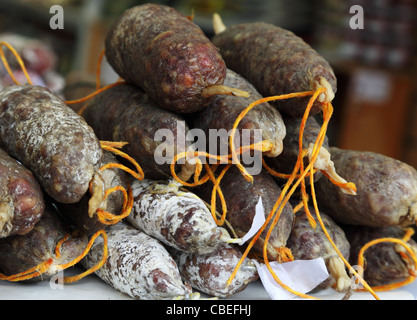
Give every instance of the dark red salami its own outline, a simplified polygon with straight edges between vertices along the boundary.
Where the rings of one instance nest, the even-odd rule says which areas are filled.
[[[101,140],[114,141],[123,141],[129,143],[122,149],[139,163],[146,177],[150,179],[166,179],[171,177],[170,165],[175,155],[185,151],[190,147],[191,142],[186,140],[186,136],[189,129],[185,121],[182,117],[160,107],[141,89],[129,84],[122,84],[115,87],[108,89],[87,101],[87,105],[82,115]],[[195,165],[182,158],[183,162],[179,164],[178,175],[184,181],[188,180],[194,172]]]
[[[410,271],[415,271],[416,266],[414,266],[411,259],[404,259],[403,253],[407,256],[403,246],[390,242],[382,242],[369,247],[364,253],[364,257],[366,262],[363,279],[372,286],[376,286],[390,284],[396,282],[402,281],[410,276]],[[358,264],[358,256],[359,252],[364,245],[373,240],[384,238],[390,238],[401,239],[405,236],[405,231],[402,227],[396,226],[383,227],[349,226],[344,229],[351,246],[350,258],[352,266]],[[412,239],[405,242],[416,255],[417,252],[417,243]]]
[[[222,85],[226,71],[224,62],[217,49],[204,34],[200,28],[192,21],[172,8],[167,6],[150,3],[133,7],[125,11],[118,20],[114,23],[106,37],[105,46],[106,57],[113,68],[122,78],[144,89],[154,101],[165,108],[182,113],[189,113],[204,108],[208,102],[207,96],[213,95],[208,89],[212,88],[216,94],[218,85]]]
[[[320,87],[326,88],[326,92],[320,96],[311,111],[311,115],[317,113],[321,110],[320,102],[332,102],[336,89],[336,78],[332,69],[327,61],[299,37],[289,31],[274,25],[262,22],[238,24],[218,30],[216,26],[217,34],[212,38],[212,42],[219,48],[220,52],[228,67],[237,72],[249,80],[263,96],[271,96],[290,93],[315,90]],[[272,102],[280,111],[294,117],[299,117],[303,115],[308,102],[308,98],[296,98],[291,100]]]
[[[0,149],[0,238],[6,237],[12,235],[20,235],[28,233],[40,219],[43,213],[45,207],[43,193],[36,179],[31,172],[20,163],[8,155],[4,150]]]
[[[331,152],[336,171],[347,180],[355,183],[357,190],[357,196],[345,194],[336,186],[326,179],[320,179],[316,185],[316,194],[320,208],[339,223],[369,226],[380,227],[395,225],[407,226],[415,223],[417,215],[417,171],[412,167],[398,160],[376,153],[341,149],[332,147]]]
[[[228,68],[224,84],[228,86],[240,89],[249,93],[251,97],[237,97],[222,95],[212,97],[208,106],[204,109],[194,115],[193,127],[202,129],[206,134],[206,146],[211,154],[224,155],[228,154],[230,150],[226,145],[224,149],[222,144],[228,144],[228,135],[232,129],[234,122],[241,112],[253,102],[262,98],[262,97],[248,81],[238,74]],[[281,153],[283,149],[282,142],[286,134],[286,128],[280,113],[268,103],[264,103],[252,109],[242,120],[236,129],[241,139],[234,140],[240,144],[235,147],[237,148],[265,140],[272,142],[272,148],[263,154],[269,157],[275,157]],[[254,129],[261,130],[261,134],[258,138],[258,141],[254,141]],[[250,138],[245,140],[242,130],[250,130]],[[214,133],[220,137],[220,145],[211,133]],[[210,144],[217,142],[214,146]]]
[[[102,156],[102,151],[99,141],[94,133],[92,128],[87,125],[85,121],[66,105],[64,101],[43,87],[27,85],[7,87],[0,92],[0,144],[9,154],[17,159],[35,175],[43,189],[58,202],[71,203],[78,202],[88,189],[89,184]]]
[[[253,183],[249,182],[240,173],[237,167],[231,167],[224,176],[220,182],[220,186],[227,204],[227,210],[226,219],[231,225],[238,236],[243,237],[249,230],[252,224],[259,198],[262,197],[262,203],[264,208],[265,218],[269,215],[281,193],[281,190],[271,175],[264,171],[259,174],[253,176],[254,180]],[[272,232],[267,246],[268,258],[274,260],[279,258],[279,249],[286,246],[286,243],[291,231],[294,216],[292,206],[288,203],[286,203],[278,221]],[[211,202],[212,190],[212,185],[208,183],[195,190],[196,194],[209,203]],[[272,220],[262,233],[252,249],[262,256],[265,237],[272,222]],[[218,211],[222,212],[219,196],[217,197]]]

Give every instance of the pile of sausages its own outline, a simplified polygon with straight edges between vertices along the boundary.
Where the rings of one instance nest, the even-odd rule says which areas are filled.
[[[216,35],[209,40],[195,23],[172,8],[164,5],[146,4],[127,9],[110,29],[105,42],[105,57],[124,82],[94,96],[82,105],[82,113],[78,113],[80,105],[68,104],[45,88],[28,85],[11,86],[0,92],[0,167],[1,192],[0,213],[0,272],[8,277],[23,272],[45,261],[51,261],[50,268],[30,281],[49,280],[61,266],[79,256],[94,233],[104,228],[107,238],[98,238],[79,265],[89,270],[103,258],[103,244],[107,241],[108,255],[105,263],[95,273],[114,288],[136,299],[166,299],[191,297],[194,291],[217,297],[229,297],[243,290],[259,277],[252,259],[262,258],[267,226],[253,247],[253,257],[245,259],[229,286],[228,280],[242,256],[243,247],[235,244],[250,228],[260,196],[266,217],[281,194],[285,179],[276,177],[264,169],[249,182],[234,165],[226,171],[219,185],[227,206],[226,225],[218,226],[208,206],[212,199],[213,185],[210,181],[185,190],[172,176],[170,163],[156,163],[155,153],[162,143],[154,138],[158,129],[166,129],[173,133],[173,139],[164,141],[165,150],[175,155],[188,150],[192,143],[180,141],[191,129],[198,128],[207,133],[211,129],[231,129],[238,115],[251,103],[267,96],[326,88],[313,105],[304,130],[302,145],[306,150],[313,144],[321,127],[316,119],[323,105],[331,102],[336,91],[336,79],[330,65],[307,44],[291,32],[266,23],[250,23],[227,27],[215,27]],[[359,249],[367,242],[378,237],[403,238],[406,228],[415,225],[417,206],[417,171],[404,163],[375,153],[343,150],[329,146],[327,138],[320,151],[314,181],[321,216],[330,236],[345,258],[355,265]],[[290,249],[294,259],[324,259],[331,275],[319,288],[333,287],[342,292],[350,291],[350,279],[346,269],[320,226],[312,227],[303,210],[293,211],[300,199],[297,191],[283,209],[267,243],[268,259],[280,260],[280,248]],[[288,174],[292,172],[298,156],[300,122],[309,98],[296,98],[274,103],[263,103],[252,109],[236,129],[262,130],[262,140],[270,141],[272,147],[263,153],[265,163],[276,171]],[[366,255],[365,281],[373,285],[391,283],[408,277],[414,267],[393,243],[370,248]],[[131,164],[101,148],[100,141],[123,141],[125,152],[139,163],[146,178],[139,180],[116,168],[100,171],[103,165],[113,163]],[[126,219],[109,226],[96,219],[95,210],[105,210],[119,215],[123,209],[123,194],[115,192],[108,196],[103,193],[117,185],[132,190],[132,210]],[[66,100],[72,100],[96,91],[95,82],[71,81],[65,88]],[[181,180],[188,181],[195,174],[196,162],[188,159],[174,167]],[[356,183],[357,195],[352,194],[333,184],[330,177]],[[62,244],[58,257],[55,246],[66,234],[70,235]],[[217,193],[217,211],[222,212],[221,193]],[[417,252],[417,244],[407,238],[409,246]]]

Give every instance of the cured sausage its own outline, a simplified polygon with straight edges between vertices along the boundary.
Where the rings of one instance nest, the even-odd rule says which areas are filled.
[[[43,189],[58,202],[69,203],[78,202],[88,189],[89,184],[102,156],[102,150],[99,141],[94,133],[92,128],[87,125],[85,121],[66,105],[64,101],[43,87],[27,85],[12,86],[0,91],[0,146],[12,156],[18,160],[35,175]]]
[[[400,245],[389,242],[382,242],[370,247],[365,251],[364,256],[366,261],[363,279],[373,286],[385,285],[403,280],[409,277],[409,271],[416,269],[411,261],[403,258],[401,253],[405,253],[404,248]],[[380,227],[354,226],[346,226],[345,233],[350,243],[351,249],[350,254],[350,258],[352,265],[358,264],[358,254],[362,247],[367,243],[372,240],[384,238],[393,238],[402,239],[405,234],[404,228],[398,226]],[[405,243],[417,254],[417,244],[412,238]]]
[[[112,26],[105,40],[105,51],[108,62],[122,78],[144,89],[154,101],[165,108],[181,113],[188,113],[200,110],[206,106],[208,102],[207,97],[218,92],[225,78],[226,68],[224,61],[216,48],[197,25],[189,19],[172,8],[164,5],[152,4],[144,4],[127,9]]]
[[[212,97],[208,106],[204,109],[194,115],[195,118],[193,122],[194,127],[202,129],[206,134],[206,146],[209,146],[209,152],[213,154],[210,150],[216,150],[216,155],[225,155],[230,151],[227,147],[228,139],[224,139],[231,130],[236,119],[243,110],[253,102],[262,98],[262,97],[248,81],[238,74],[227,68],[226,77],[224,83],[225,85],[245,91],[251,95],[247,98],[222,95]],[[263,154],[270,157],[277,157],[283,150],[282,142],[286,134],[286,128],[280,113],[268,103],[264,103],[252,109],[242,120],[237,128],[241,138],[244,136],[240,130],[251,130],[250,140],[243,144],[242,138],[237,148],[260,141],[254,141],[254,129],[261,130],[262,135],[261,139],[270,141],[273,145],[272,149]],[[217,135],[214,140],[210,133],[214,130],[218,130],[213,133],[223,134],[220,138],[220,144],[217,143]],[[212,146],[213,141],[217,144]],[[221,145],[225,143],[225,148]]]
[[[261,196],[266,218],[268,216],[281,193],[281,190],[271,175],[264,171],[258,174],[253,176],[254,180],[253,183],[246,180],[240,173],[238,168],[234,166],[229,169],[220,182],[220,187],[226,200],[227,210],[226,219],[239,237],[243,237],[249,230],[252,224],[256,210],[255,208]],[[284,207],[279,219],[272,232],[267,246],[268,258],[274,260],[279,259],[279,254],[278,249],[285,246],[291,231],[293,220],[293,210],[291,204],[287,202]],[[204,201],[210,202],[212,193],[212,189],[209,184],[205,184],[200,187],[195,189],[196,194],[200,196]],[[253,246],[253,251],[262,255],[263,251],[264,239],[272,223],[272,219]],[[217,195],[217,211],[221,212],[220,200]]]
[[[229,27],[216,23],[214,27],[216,35],[211,39],[215,46],[219,48],[220,52],[228,67],[243,76],[251,82],[263,96],[271,96],[283,94],[315,90],[320,87],[326,87],[326,92],[320,96],[312,108],[310,114],[316,114],[321,110],[320,103],[332,101],[336,90],[336,78],[332,69],[328,62],[299,37],[292,32],[271,24],[260,22],[233,25]],[[280,112],[296,117],[300,117],[304,114],[309,98],[297,98],[281,101],[271,102]],[[215,21],[219,21],[219,16],[215,15]]]
[[[92,188],[92,193],[88,192],[83,196],[79,202],[72,204],[57,203],[59,210],[77,229],[87,233],[89,235],[95,233],[101,229],[105,229],[107,225],[99,220],[97,213],[98,209],[117,215],[121,214],[123,209],[124,199],[122,192],[114,192],[105,198],[105,191],[115,187],[120,186],[127,190],[128,188],[128,179],[125,171],[115,168],[108,168],[95,173],[91,182]],[[100,162],[100,167],[110,163],[117,163],[116,157],[108,151],[104,151],[103,156]]]
[[[278,157],[272,158],[265,158],[265,164],[274,171],[272,174],[277,177],[278,183],[285,183],[286,179],[282,178],[281,174],[288,175],[292,173],[297,161],[299,153],[299,137],[302,118],[295,118],[285,115],[283,117],[287,132],[283,142],[283,151]],[[330,149],[327,135],[325,137],[312,168],[316,169],[314,175],[314,181],[318,181],[322,177],[323,173],[340,187],[341,191],[348,194],[355,194],[354,189],[349,187],[348,182],[337,173],[331,157]],[[302,148],[308,151],[307,155],[303,159],[304,168],[307,167],[311,160],[316,141],[321,129],[320,125],[314,116],[309,116],[303,129],[303,139]],[[305,180],[307,184],[311,183],[309,178]]]
[[[150,237],[144,233],[130,226],[122,221],[117,224],[109,226],[106,230],[109,250],[106,262],[101,268],[95,271],[96,275],[117,290],[128,295],[133,298],[145,300],[168,299],[180,296],[186,296],[191,293],[191,287],[183,283],[176,263],[160,242]],[[90,251],[81,262],[86,269],[90,268],[101,260],[102,252],[102,239],[97,239]]]
[[[187,151],[192,142],[186,140],[186,136],[189,129],[184,119],[180,116],[161,108],[141,89],[129,84],[122,84],[104,91],[88,101],[83,116],[87,122],[95,131],[100,140],[119,141],[129,142],[123,150],[140,164],[145,176],[150,179],[166,179],[171,177],[170,165],[174,156],[179,153]],[[183,159],[181,166],[181,172],[177,175],[184,181],[188,180],[194,172],[195,164]],[[160,138],[157,133],[161,133]]]
[[[132,183],[132,189],[134,201],[131,214],[127,217],[127,221],[137,228],[167,245],[171,246],[182,251],[202,254],[212,252],[220,245],[231,239],[226,229],[217,226],[215,221],[205,203],[192,192],[179,190],[177,185],[170,186],[161,182],[160,183],[147,179],[141,181],[137,180]]]
[[[344,193],[327,179],[320,179],[316,186],[316,196],[321,209],[339,223],[379,227],[395,225],[407,226],[415,223],[417,215],[417,170],[405,163],[378,153],[349,150],[332,147],[331,151],[332,157],[336,170],[339,174],[355,184],[357,188],[357,195],[353,196]]]
[[[22,235],[28,233],[40,219],[43,213],[45,207],[43,193],[37,181],[31,172],[20,163],[8,155],[4,150],[0,149],[0,238],[17,234]]]
[[[209,295],[222,298],[229,297],[246,289],[249,284],[258,278],[256,267],[250,259],[246,258],[233,279],[233,280],[227,287],[227,282],[237,264],[242,256],[241,252],[237,249],[230,245],[226,244],[216,248],[216,250],[210,253],[204,254],[187,253],[178,251],[174,251],[171,253],[178,265],[182,278],[194,288]]]
[[[67,226],[57,213],[51,203],[47,202],[45,206],[45,211],[40,220],[30,232],[24,235],[15,235],[0,239],[0,269],[3,274],[8,275],[13,275],[26,271],[52,259],[52,263],[48,267],[43,273],[28,280],[29,281],[42,281],[50,279],[61,270],[58,266],[69,262],[80,256],[87,245],[88,239],[86,235],[78,232],[77,236],[71,234],[68,239],[63,243],[60,249],[60,256],[56,257],[55,250],[58,242],[71,232]]]
[[[323,258],[325,262],[330,275],[329,279],[319,285],[320,288],[331,287],[334,283],[337,291],[348,291],[350,288],[350,279],[346,271],[344,263],[339,257],[329,241],[320,225],[313,229],[303,209],[301,210],[295,214],[294,225],[287,242],[287,246],[291,251],[295,260],[309,260],[319,258]],[[345,259],[348,260],[350,252],[350,245],[342,228],[335,223],[329,216],[320,211],[320,217],[322,218],[324,225],[332,240],[340,251]],[[314,219],[318,221],[313,207],[308,210],[312,213]]]
[[[283,141],[283,151],[277,158],[265,158],[265,161],[270,168],[277,172],[285,174],[291,174],[298,158],[299,152],[299,139],[300,127],[302,120],[301,118],[293,118],[283,114],[283,119],[285,124],[287,133]],[[303,144],[302,142],[303,149],[308,149],[311,144],[314,144],[320,131],[320,126],[314,116],[307,117],[307,120],[303,132]],[[327,136],[321,146],[328,151],[330,150]],[[314,176],[316,181],[321,177],[321,173],[319,170]],[[306,167],[309,162],[308,157],[304,157],[304,167]],[[309,182],[309,179],[305,180]]]

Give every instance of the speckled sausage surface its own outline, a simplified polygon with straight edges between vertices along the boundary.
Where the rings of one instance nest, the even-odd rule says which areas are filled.
[[[71,203],[79,201],[86,191],[102,155],[102,150],[99,142],[91,127],[59,98],[44,87],[25,85],[8,87],[0,92],[0,144],[9,154],[17,159],[34,174],[45,191],[58,202]]]
[[[104,91],[89,101],[83,115],[88,124],[92,126],[100,140],[119,141],[129,142],[122,150],[136,160],[144,171],[145,177],[152,179],[166,179],[171,177],[170,164],[174,155],[187,150],[191,143],[184,140],[188,131],[188,126],[182,117],[160,107],[141,89],[129,84],[122,84]],[[155,156],[159,149],[166,151],[165,161],[159,161]],[[161,140],[155,136],[159,129],[161,134]]]
[[[203,108],[209,102],[201,96],[202,90],[209,86],[222,83],[224,79],[226,70],[225,64],[218,51],[195,23],[171,7],[155,4],[145,4],[127,9],[111,28],[106,38],[105,44],[106,56],[110,64],[119,75],[127,81],[133,83],[142,88],[159,104],[170,110],[183,113],[189,113]]]
[[[118,224],[110,226],[107,230],[109,252],[106,263],[94,273],[114,288],[136,299],[148,300],[165,299],[171,299],[178,296],[185,296],[191,293],[191,287],[183,283],[176,263],[160,242],[123,222],[119,222]],[[86,268],[90,268],[101,260],[103,247],[103,242],[101,238],[96,241],[87,255],[81,262]]]
[[[238,74],[228,68],[225,80],[224,85],[242,90],[249,93],[251,97],[237,97],[226,95],[219,95],[212,97],[208,106],[201,111],[195,114],[195,118],[193,122],[194,127],[202,129],[206,133],[206,137],[210,138],[210,129],[220,130],[225,129],[227,133],[232,129],[234,122],[241,112],[253,102],[262,98],[255,88],[248,81]],[[286,129],[281,114],[267,102],[254,107],[242,120],[237,128],[240,133],[240,137],[242,137],[241,129],[251,130],[258,129],[262,130],[261,140],[269,140],[273,145],[273,149],[263,154],[274,158],[282,152],[282,142],[286,134]],[[245,143],[250,144],[254,143],[253,133],[251,133],[251,139]],[[217,148],[217,155],[224,155],[221,151],[220,144]],[[235,148],[242,147],[242,140]],[[212,142],[208,140],[207,146]],[[222,141],[228,143],[228,139]],[[226,147],[226,153],[230,151]]]
[[[231,224],[234,230],[239,237],[243,237],[249,230],[252,224],[255,213],[255,208],[261,195],[264,209],[265,217],[267,217],[281,193],[281,190],[269,173],[263,171],[259,174],[253,176],[254,180],[253,183],[249,182],[242,176],[237,167],[231,167],[227,172],[220,182],[220,186],[225,198],[227,206],[226,220]],[[285,247],[286,243],[291,231],[294,216],[291,204],[287,203],[284,208],[268,242],[268,255],[269,259],[277,259],[278,255],[277,248]],[[212,184],[207,183],[195,190],[196,194],[209,203],[211,202]],[[262,254],[265,237],[273,220],[271,221],[259,238],[252,250],[258,253]],[[221,205],[219,197],[217,197],[217,211],[222,212]]]
[[[205,203],[197,196],[193,192],[178,190],[176,185],[170,188],[169,185],[146,179],[142,181],[136,180],[132,183],[132,188],[134,200],[132,212],[126,219],[131,224],[151,236],[170,246],[182,251],[202,254],[211,252],[228,240],[230,240],[230,236],[224,228],[218,227]]]
[[[43,193],[36,179],[30,171],[19,162],[8,155],[4,150],[0,149],[0,238],[16,234],[21,235],[29,232],[40,219],[43,213],[45,207]]]
[[[320,179],[316,185],[316,194],[320,208],[339,223],[380,227],[394,225],[400,225],[405,226],[414,224],[417,216],[417,171],[412,167],[398,160],[376,153],[341,149],[332,147],[331,152],[333,161],[337,172],[347,180],[356,184],[357,190],[357,196],[344,194],[341,190],[326,179]]]
[[[12,275],[26,271],[50,259],[55,259],[49,267],[44,273],[27,281],[42,281],[47,280],[59,272],[57,266],[71,261],[81,255],[87,245],[88,240],[86,236],[82,234],[76,237],[71,236],[61,245],[61,256],[57,259],[55,253],[55,249],[57,244],[66,234],[70,232],[63,220],[59,216],[49,201],[46,205],[44,213],[41,219],[30,232],[24,235],[16,235],[0,239],[0,271],[7,275]]]
[[[263,96],[270,96],[289,93],[313,90],[322,83],[324,78],[329,84],[334,94],[336,90],[336,79],[333,71],[328,62],[299,37],[289,31],[274,25],[262,22],[254,22],[228,26],[226,30],[214,36],[211,41],[218,47],[228,67],[245,77],[254,85]],[[282,112],[298,118],[303,115],[309,98],[290,99],[285,101],[270,102]],[[314,104],[311,114],[317,113],[320,109],[319,103]]]
[[[246,289],[249,283],[259,278],[255,266],[247,257],[243,262],[230,285],[227,287],[227,281],[232,274],[243,254],[237,249],[230,245],[224,244],[211,253],[201,255],[187,253],[176,251],[171,253],[177,263],[182,277],[188,283],[194,288],[209,295],[217,297],[229,297]]]
[[[364,278],[370,286],[375,286],[387,284],[403,280],[409,277],[409,270],[414,270],[414,266],[408,264],[406,260],[402,258],[400,252],[407,254],[405,249],[401,246],[391,242],[383,242],[368,248],[365,252],[364,257],[366,261],[364,273]],[[402,239],[406,233],[400,226],[394,226],[379,228],[375,227],[353,226],[349,226],[344,229],[351,246],[350,261],[352,265],[357,264],[359,251],[366,243],[373,240],[383,238],[393,238]],[[417,255],[417,243],[412,239],[406,243]]]

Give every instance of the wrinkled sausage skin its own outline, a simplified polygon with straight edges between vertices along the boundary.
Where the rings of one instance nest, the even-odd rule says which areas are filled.
[[[176,263],[166,250],[161,243],[142,232],[130,226],[122,221],[115,225],[111,225],[107,230],[109,254],[105,264],[95,272],[96,275],[119,291],[133,298],[142,300],[171,299],[177,296],[184,296],[191,293],[191,288],[188,284],[184,284],[182,280]],[[85,268],[90,268],[100,261],[102,257],[102,252],[103,242],[100,237],[93,245],[90,251],[87,255],[81,262]]]
[[[55,250],[58,242],[71,231],[66,224],[60,217],[55,209],[49,201],[45,205],[45,211],[40,220],[31,231],[24,235],[15,235],[0,239],[0,271],[7,275],[12,275],[29,270],[50,259],[54,259],[52,265],[42,274],[28,280],[34,282],[47,280],[54,276],[60,269],[55,266],[67,263],[80,256],[87,245],[88,239],[84,234],[80,233],[76,236],[70,235],[68,239],[63,243],[60,249],[61,254],[59,258],[56,257]]]
[[[357,190],[357,195],[348,195],[344,193],[327,179],[320,179],[316,185],[316,194],[320,208],[338,222],[346,224],[362,225],[380,227],[395,225],[407,226],[415,223],[417,212],[417,171],[412,167],[398,160],[377,153],[349,150],[332,147],[331,152],[333,162],[338,173],[348,181],[355,183]]]
[[[102,155],[102,151],[99,141],[94,133],[92,128],[87,125],[85,121],[72,110],[58,97],[45,88],[30,85],[8,87],[0,92],[0,145],[12,156],[18,160],[34,174],[45,191],[58,202],[71,203],[78,202],[85,193]]]
[[[170,164],[174,155],[187,150],[192,143],[184,140],[189,129],[187,124],[182,117],[160,107],[141,89],[129,84],[122,84],[102,92],[88,101],[83,116],[87,122],[95,131],[100,140],[119,141],[129,142],[122,150],[136,160],[143,170],[145,177],[152,179],[166,179],[171,177]],[[166,151],[165,159],[162,163],[155,157],[158,151],[163,149]],[[161,141],[155,137],[158,133],[169,132]],[[178,163],[178,167],[183,165]]]
[[[401,246],[391,242],[383,242],[370,247],[365,251],[364,255],[365,261],[364,279],[370,286],[375,286],[387,284],[403,280],[409,277],[409,270],[412,270],[416,267],[408,264],[406,260],[401,257],[400,252],[405,253],[405,249]],[[350,260],[352,265],[357,264],[359,251],[368,242],[376,239],[385,238],[391,238],[402,239],[405,234],[404,228],[398,226],[380,227],[354,226],[345,226],[345,233],[351,245]],[[417,244],[412,238],[406,243],[414,253],[417,254]]]
[[[322,78],[326,79],[334,94],[336,90],[336,78],[333,71],[328,62],[306,43],[291,32],[274,25],[262,22],[254,22],[234,25],[226,28],[226,30],[214,36],[211,41],[219,48],[220,52],[228,67],[237,72],[249,80],[263,96],[271,96],[289,93],[313,90]],[[299,117],[303,115],[309,99],[308,97],[272,102],[281,112],[295,117]],[[316,114],[321,110],[320,103],[316,102],[311,110],[311,114]]]
[[[230,132],[236,119],[242,111],[252,103],[262,98],[255,88],[248,81],[238,74],[228,68],[225,80],[224,85],[242,90],[249,93],[251,97],[238,97],[226,95],[219,95],[212,97],[208,106],[201,111],[194,114],[195,118],[193,122],[194,127],[204,130],[207,140],[206,145],[209,149],[211,141],[209,140],[210,134],[210,129],[219,131],[223,129],[228,133]],[[240,142],[235,148],[254,143],[254,137],[252,131],[250,141],[242,141],[242,135],[241,130],[252,130],[257,129],[262,130],[262,135],[261,139],[270,141],[273,145],[272,149],[266,152],[265,155],[271,157],[275,157],[283,151],[282,141],[286,135],[286,128],[280,113],[268,103],[264,103],[254,107],[241,121],[237,129],[240,134],[241,139],[234,140],[236,143]],[[217,147],[217,155],[225,155],[226,152],[231,152],[226,148],[225,153],[222,153],[222,148],[219,144]],[[222,142],[229,142],[227,140]]]
[[[36,179],[31,172],[20,163],[8,155],[4,150],[0,149],[0,238],[16,234],[21,235],[28,233],[40,219],[43,213],[45,205],[44,200],[43,193]]]
[[[264,171],[259,174],[253,176],[253,183],[249,182],[242,176],[237,167],[231,167],[224,176],[220,182],[220,186],[227,204],[227,210],[226,219],[232,225],[233,229],[239,237],[243,237],[249,230],[252,224],[256,210],[255,208],[261,196],[265,217],[267,217],[281,193],[281,190],[271,175]],[[278,221],[269,239],[267,252],[270,259],[278,259],[278,254],[277,249],[285,246],[288,238],[290,234],[293,222],[293,211],[290,203],[286,203]],[[210,204],[212,191],[212,184],[207,184],[195,189],[195,193]],[[272,221],[270,222],[258,239],[253,248],[256,252],[262,254],[263,250],[264,240]],[[217,195],[217,208],[218,212],[222,212],[220,199]]]
[[[110,29],[105,41],[106,56],[110,64],[119,75],[127,81],[133,83],[142,88],[160,105],[170,110],[182,113],[188,113],[204,108],[208,101],[201,96],[201,91],[206,87],[216,84],[222,84],[226,71],[225,64],[218,51],[195,23],[172,8],[167,6],[154,4],[145,4],[127,9]]]
[[[141,181],[137,180],[132,183],[132,188],[134,200],[132,212],[126,219],[130,224],[167,245],[182,251],[202,254],[211,252],[226,241],[231,239],[228,233],[223,227],[218,227],[205,203],[197,196],[193,193],[175,188],[170,189],[167,184],[147,179]]]
[[[299,150],[299,139],[300,127],[302,119],[300,118],[294,118],[287,116],[282,116],[286,127],[287,133],[283,141],[283,151],[278,157],[272,158],[265,158],[266,164],[278,173],[291,174],[298,158]],[[303,133],[303,144],[302,142],[303,149],[307,149],[310,144],[314,144],[320,131],[320,126],[316,119],[311,115],[307,120]],[[328,142],[328,138],[326,137],[323,143],[322,147],[329,151],[330,149]],[[323,175],[319,171],[314,174],[315,182]],[[309,164],[308,157],[304,157],[304,169]],[[305,179],[308,184],[311,179]]]
[[[259,278],[254,264],[247,257],[243,262],[230,285],[226,285],[228,280],[242,256],[242,253],[236,248],[230,245],[224,244],[211,253],[203,254],[188,253],[177,251],[170,251],[178,266],[183,279],[196,289],[213,296],[220,297],[229,297],[246,289],[251,282]]]
[[[115,215],[122,214],[123,201],[123,194],[119,191],[113,192],[104,200],[104,193],[111,188],[118,186],[128,189],[128,178],[126,172],[118,168],[109,168],[105,170],[97,172],[93,177],[92,182],[92,195],[89,191],[83,196],[79,202],[70,204],[57,203],[59,210],[68,221],[70,223],[74,225],[77,229],[81,230],[89,235],[93,234],[101,229],[105,229],[107,225],[100,221],[97,215],[97,208]],[[116,157],[108,151],[104,151],[103,156],[100,162],[100,167],[110,163],[118,163]],[[95,195],[96,189],[98,193],[97,197]],[[91,210],[92,216],[89,215]],[[93,201],[97,198],[99,200]]]

